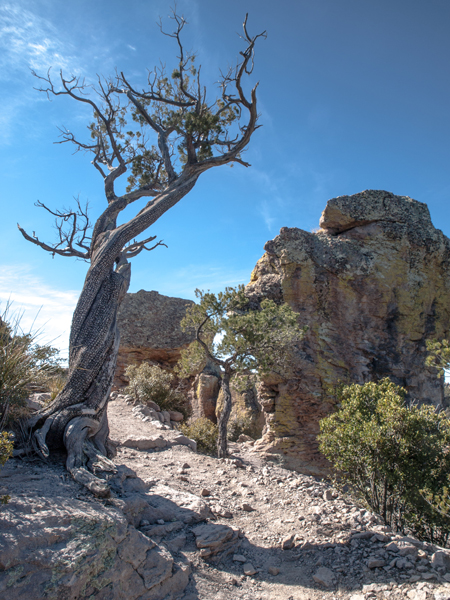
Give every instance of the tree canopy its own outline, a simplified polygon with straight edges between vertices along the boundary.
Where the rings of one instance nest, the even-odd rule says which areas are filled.
[[[115,449],[109,438],[107,404],[113,381],[119,344],[117,312],[130,284],[131,268],[129,260],[144,250],[152,250],[163,242],[154,243],[156,235],[141,235],[192,190],[201,174],[213,167],[237,163],[248,166],[241,156],[257,127],[256,85],[247,94],[243,81],[253,70],[255,42],[266,33],[250,36],[245,17],[241,39],[245,43],[235,66],[220,75],[217,95],[204,86],[195,54],[185,51],[181,37],[187,21],[174,10],[171,15],[173,31],[160,31],[173,40],[178,51],[176,68],[169,74],[163,65],[150,71],[144,84],[136,83],[121,71],[110,77],[98,77],[94,84],[80,77],[61,74],[55,79],[49,69],[45,75],[34,73],[40,84],[39,91],[50,97],[67,97],[90,108],[92,115],[87,127],[87,137],[62,127],[60,141],[90,155],[91,163],[102,178],[106,203],[99,217],[92,223],[88,208],[77,199],[74,209],[53,209],[40,202],[36,204],[55,217],[58,240],[52,244],[41,241],[34,231],[31,235],[18,225],[24,238],[53,255],[84,259],[90,263],[83,287],[73,316],[69,344],[69,369],[66,383],[56,398],[30,421],[38,451],[44,457],[49,456],[50,447],[67,449],[66,466],[75,479],[102,497],[110,494],[109,486],[90,472],[93,468],[114,471],[115,465],[108,459],[114,456]],[[134,203],[135,210],[127,221],[120,223],[119,216]],[[115,185],[127,174],[127,186]]]
[[[91,223],[88,205],[84,206],[78,201],[73,209],[51,209],[41,202],[35,203],[55,217],[59,240],[49,245],[18,226],[24,238],[54,255],[71,256],[86,259],[92,258],[101,238],[107,231],[114,232],[121,250],[126,246],[126,257],[131,258],[143,250],[154,249],[145,245],[155,240],[155,236],[137,242],[133,239],[145,230],[174,203],[190,190],[201,173],[215,166],[237,163],[249,166],[242,158],[242,153],[257,127],[256,84],[248,99],[243,88],[243,77],[252,74],[255,42],[266,33],[250,37],[245,16],[242,38],[246,45],[237,63],[219,76],[217,97],[211,97],[211,89],[203,85],[200,66],[194,53],[185,51],[182,41],[182,33],[187,21],[173,10],[171,17],[174,27],[173,32],[165,32],[160,22],[161,32],[174,40],[178,49],[177,67],[169,74],[163,64],[149,72],[144,87],[134,83],[121,71],[110,77],[98,77],[96,83],[88,83],[84,78],[64,75],[62,70],[56,80],[49,69],[45,76],[32,72],[40,82],[38,90],[50,97],[65,96],[92,108],[93,120],[87,125],[88,136],[80,136],[66,128],[60,129],[60,143],[71,143],[76,150],[90,154],[92,164],[103,179],[107,207],[95,223]],[[116,219],[129,205],[144,197],[151,198],[145,207],[126,223],[117,228]],[[116,195],[116,182],[127,172],[127,185],[125,194]]]
[[[183,351],[178,370],[179,374],[186,376],[201,369],[208,359],[220,367],[222,371],[222,389],[224,397],[224,407],[219,419],[219,428],[218,451],[219,456],[225,456],[227,451],[226,432],[231,406],[230,381],[238,375],[240,380],[254,379],[259,375],[267,374],[274,371],[282,375],[288,372],[290,364],[290,357],[297,342],[303,337],[306,327],[301,327],[298,322],[298,315],[286,304],[279,305],[268,299],[262,300],[258,307],[251,307],[243,285],[236,288],[229,287],[217,294],[195,290],[199,303],[188,307],[184,318],[181,324],[183,328],[194,332],[195,340]]]

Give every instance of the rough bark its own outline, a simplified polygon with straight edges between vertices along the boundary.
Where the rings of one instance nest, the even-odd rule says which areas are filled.
[[[221,386],[223,401],[223,407],[218,422],[218,438],[217,442],[218,458],[226,458],[228,455],[228,450],[227,429],[232,407],[232,398],[230,388],[230,381],[232,373],[229,369],[226,369],[222,379]]]
[[[88,280],[80,296],[74,318],[78,320],[77,326],[72,328],[69,352],[69,371],[67,381],[62,391],[48,407],[40,413],[35,424],[36,430],[34,435],[38,449],[44,457],[48,456],[49,449],[60,449],[65,447],[67,451],[67,467],[76,480],[84,484],[97,495],[108,495],[108,486],[86,470],[85,465],[89,462],[92,469],[94,466],[114,470],[114,464],[100,456],[111,458],[116,453],[108,438],[107,411],[107,403],[113,380],[119,344],[119,334],[116,322],[118,308],[127,291],[130,280],[130,265],[124,262],[104,276],[94,299],[88,291]],[[88,303],[85,296],[90,296]]]
[[[120,339],[117,323],[118,309],[128,290],[131,274],[131,267],[127,259],[127,252],[123,249],[128,241],[137,235],[184,196],[195,184],[197,177],[193,177],[189,182],[170,193],[147,215],[125,236],[121,226],[109,235],[103,235],[93,255],[83,288],[73,316],[69,346],[69,371],[67,381],[63,389],[49,406],[34,417],[30,425],[34,430],[35,448],[44,458],[48,457],[50,449],[67,449],[66,467],[74,478],[98,496],[108,496],[109,489],[105,481],[93,475],[90,471],[103,470],[115,471],[114,465],[109,459],[115,455],[115,449],[108,438],[107,403],[113,382],[115,372]]]

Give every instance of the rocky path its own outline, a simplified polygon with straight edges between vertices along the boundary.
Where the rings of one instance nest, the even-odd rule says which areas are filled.
[[[192,494],[203,500],[212,512],[204,525],[159,521],[155,524],[144,519],[136,526],[154,541],[167,547],[174,556],[190,561],[193,573],[183,600],[307,600],[341,598],[355,600],[382,598],[409,598],[442,600],[450,598],[450,555],[436,547],[394,534],[381,525],[375,516],[347,501],[326,484],[310,477],[287,471],[270,463],[264,463],[252,449],[251,443],[231,444],[232,458],[220,460],[194,452],[187,446],[172,443],[175,432],[157,431],[134,415],[130,407],[119,397],[109,407],[111,437],[130,446],[130,439],[167,439],[170,443],[146,450],[120,446],[117,461],[131,467],[151,489],[166,485],[181,494]]]
[[[220,460],[194,452],[191,442],[177,431],[159,428],[120,398],[109,403],[111,436],[118,441],[117,472],[107,475],[112,492],[109,499],[97,499],[71,479],[64,467],[64,455],[52,454],[46,464],[33,456],[11,459],[0,472],[0,495],[9,494],[10,502],[0,508],[0,598],[11,600],[228,600],[366,600],[385,599],[450,600],[450,551],[395,534],[380,524],[375,516],[346,500],[325,483],[262,461],[249,442],[231,445],[232,456]]]

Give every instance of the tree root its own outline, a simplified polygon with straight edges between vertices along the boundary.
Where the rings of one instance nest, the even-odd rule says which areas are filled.
[[[106,409],[96,416],[94,411],[86,408],[82,411],[78,411],[78,415],[71,418],[65,428],[62,442],[67,452],[66,467],[75,481],[86,487],[90,492],[99,497],[109,497],[110,491],[108,483],[103,479],[96,476],[98,471],[117,473],[116,465],[109,459],[116,455],[116,448],[109,439],[109,430]],[[55,424],[57,415],[47,416],[42,426],[31,434],[29,440],[35,453],[44,460],[48,459],[50,453],[46,440],[47,435]],[[29,431],[38,420],[33,423],[28,422]],[[71,409],[79,408],[83,405],[71,406]]]
[[[83,485],[96,496],[103,497],[108,497],[110,494],[110,489],[108,485],[104,480],[97,477],[86,468],[85,463],[88,458],[87,466],[95,472],[99,470],[113,472],[117,472],[116,466],[102,452],[106,447],[101,439],[101,448],[96,447],[96,435],[102,431],[102,423],[86,416],[81,416],[72,419],[67,425],[64,436],[64,442],[67,452],[66,468],[77,482]]]

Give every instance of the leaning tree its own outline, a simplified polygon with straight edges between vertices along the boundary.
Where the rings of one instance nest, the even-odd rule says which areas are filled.
[[[257,126],[256,85],[248,95],[243,88],[243,78],[252,73],[255,43],[264,33],[254,36],[248,33],[246,16],[241,37],[245,44],[236,65],[220,75],[218,96],[212,100],[202,84],[195,55],[184,50],[181,37],[186,20],[173,11],[174,33],[160,31],[174,40],[178,48],[177,67],[170,75],[163,66],[150,73],[143,88],[133,84],[123,71],[108,79],[101,77],[92,85],[77,77],[66,78],[61,71],[57,84],[49,71],[45,77],[33,73],[41,82],[39,90],[50,96],[66,96],[89,107],[93,112],[93,120],[88,126],[90,136],[87,141],[67,130],[62,130],[60,141],[73,144],[76,150],[89,153],[95,168],[103,179],[106,201],[104,210],[92,225],[86,208],[78,201],[74,210],[52,210],[41,203],[37,204],[55,217],[59,240],[53,244],[47,244],[18,227],[25,239],[54,255],[84,259],[90,263],[83,288],[73,315],[69,345],[69,366],[67,383],[55,399],[30,421],[36,450],[44,457],[49,456],[49,449],[65,448],[67,452],[67,468],[74,478],[98,496],[108,496],[109,489],[105,480],[94,475],[96,469],[113,470],[114,448],[108,437],[107,403],[113,380],[119,343],[116,314],[129,286],[131,271],[129,260],[144,250],[153,250],[159,242],[150,247],[156,236],[136,240],[166,212],[192,190],[201,174],[212,167],[235,163],[249,166],[241,156]],[[146,204],[128,221],[118,225],[120,213],[141,198],[148,198]],[[128,185],[124,194],[116,195],[116,182],[128,172]]]

